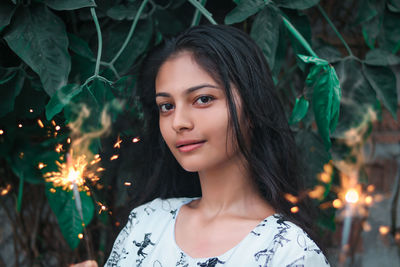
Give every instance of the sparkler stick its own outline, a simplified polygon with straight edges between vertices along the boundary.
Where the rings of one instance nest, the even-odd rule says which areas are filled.
[[[82,208],[82,204],[79,192],[77,183],[76,182],[76,178],[78,178],[78,175],[82,175],[80,173],[76,171],[74,167],[72,161],[71,156],[68,152],[66,156],[67,160],[67,164],[69,171],[70,169],[69,177],[72,183],[73,187],[73,192],[76,208],[81,219],[84,234],[83,239],[85,240],[85,244],[89,259],[94,259],[92,253],[88,234],[86,230],[86,226],[84,222]]]

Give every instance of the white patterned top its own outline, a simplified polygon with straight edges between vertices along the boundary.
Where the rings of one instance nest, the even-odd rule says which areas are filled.
[[[279,214],[271,215],[262,221],[237,245],[223,254],[215,257],[207,258],[193,258],[183,252],[176,244],[174,230],[176,217],[180,207],[197,198],[178,198],[162,199],[158,198],[132,210],[127,223],[118,236],[105,266],[165,267],[176,266],[186,267],[197,266],[205,267],[212,266],[241,266],[286,267],[316,266],[321,267],[330,266],[326,258],[318,247],[300,227],[288,221],[283,220]]]

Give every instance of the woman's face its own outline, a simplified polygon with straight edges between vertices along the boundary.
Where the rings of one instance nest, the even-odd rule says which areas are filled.
[[[184,169],[192,172],[212,169],[232,162],[238,158],[238,152],[230,133],[228,137],[228,109],[226,97],[224,90],[213,78],[196,63],[190,52],[183,52],[167,60],[161,67],[156,78],[156,102],[159,109],[159,125],[163,138],[174,156]]]

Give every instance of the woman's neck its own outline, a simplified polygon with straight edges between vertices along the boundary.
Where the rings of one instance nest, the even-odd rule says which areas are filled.
[[[273,209],[261,196],[257,188],[252,181],[248,169],[244,167],[241,160],[237,159],[232,159],[223,165],[220,165],[216,168],[207,170],[199,171],[199,175],[202,193],[202,198],[192,204],[192,208],[196,208],[205,216],[209,218],[226,215],[243,216],[249,216],[254,217],[254,215],[258,216],[263,219],[266,213],[274,213]]]

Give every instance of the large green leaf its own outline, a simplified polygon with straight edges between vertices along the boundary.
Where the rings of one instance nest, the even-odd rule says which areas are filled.
[[[319,0],[276,0],[278,1],[274,1],[278,6],[287,8],[292,9],[297,9],[301,10],[309,8],[319,3]]]
[[[307,113],[309,105],[308,99],[307,101],[304,97],[304,96],[299,97],[301,98],[296,98],[295,106],[294,107],[290,118],[289,121],[290,124],[294,124],[299,122],[304,118]]]
[[[400,1],[396,0],[388,0],[387,3],[389,10],[393,12],[400,12]]]
[[[1,1],[0,4],[0,28],[10,25],[9,24],[14,13],[16,8],[16,6],[7,1]]]
[[[69,44],[69,48],[74,52],[79,55],[85,57],[89,59],[93,59],[94,57],[92,50],[89,47],[88,43],[79,37],[71,33],[68,33]]]
[[[122,4],[120,5],[115,5],[111,7],[111,8],[107,10],[107,15],[112,18],[116,20],[133,20],[135,17],[140,5],[140,1],[136,1],[132,3],[128,3],[127,5]]]
[[[386,107],[390,112],[392,114],[393,118],[397,120],[397,97],[396,78],[394,74],[390,68],[386,67],[378,67],[363,65],[363,71],[367,80],[376,93],[378,98],[383,102]]]
[[[299,58],[306,63],[312,63],[316,64],[312,66],[306,80],[307,85],[313,88],[313,92],[312,101],[315,118],[318,128],[320,134],[325,143],[326,148],[329,149],[331,145],[330,136],[330,132],[334,132],[338,121],[341,96],[341,91],[339,81],[334,68],[326,61],[318,58],[299,55]]]
[[[270,3],[270,0],[247,0],[245,1],[241,1],[233,10],[229,12],[225,18],[225,24],[232,24],[240,22],[244,20],[263,9],[264,7]]]
[[[274,7],[270,6],[266,6],[262,11],[258,13],[253,23],[252,29],[250,34],[254,41],[259,45],[263,52],[266,58],[269,65],[270,69],[274,69],[275,56],[279,39],[279,28],[281,23],[281,19]]]
[[[10,72],[6,69],[0,68],[0,107],[0,117],[2,117],[6,114],[14,109],[14,104],[16,96],[20,93],[23,86],[24,81],[24,77],[21,71],[16,71]],[[3,73],[5,74],[3,77]]]
[[[341,103],[340,118],[336,130],[332,136],[338,138],[343,138],[347,139],[352,132],[365,124],[369,120],[371,120],[371,113],[376,105],[376,94],[363,73],[361,63],[353,58],[346,58],[338,62],[335,66],[340,82],[344,101]]]
[[[383,18],[383,34],[382,38],[379,39],[380,43],[380,47],[381,47],[389,51],[392,51],[392,53],[395,53],[400,50],[400,29],[399,25],[400,17],[400,13],[396,13],[385,10],[385,12]]]
[[[77,209],[74,197],[72,191],[65,191],[60,188],[54,188],[56,192],[50,192],[51,187],[52,189],[52,184],[46,182],[46,194],[49,204],[57,218],[59,226],[64,237],[70,247],[74,250],[79,244],[80,240],[78,236],[81,233],[83,233],[83,224],[88,225],[92,220],[95,209],[93,202],[90,196],[87,195],[86,192],[80,192],[81,206],[82,206],[83,222]]]
[[[301,154],[302,164],[304,168],[305,180],[305,185],[309,188],[315,185],[317,176],[317,174],[323,171],[323,167],[331,158],[330,153],[325,149],[323,140],[316,133],[304,130],[297,132],[295,137],[297,146]]]
[[[132,65],[139,56],[147,49],[152,37],[153,29],[153,23],[149,20],[139,21],[134,33],[127,46],[123,52],[117,60],[114,65],[120,74],[121,75],[127,72]],[[117,53],[125,40],[131,26],[131,22],[124,21],[122,22],[116,23],[112,26],[103,30],[104,42],[103,50],[104,52],[104,61],[111,61]]]
[[[51,120],[55,115],[62,111],[65,106],[68,105],[73,97],[78,94],[82,91],[82,87],[76,84],[69,84],[65,86],[64,86],[53,95],[48,103],[47,102],[46,109],[46,116],[47,120]]]
[[[11,24],[9,30],[4,37],[11,49],[27,64],[39,75],[43,84],[45,91],[51,96],[60,88],[66,84],[70,68],[70,58],[67,50],[68,44],[68,40],[63,21],[59,17],[55,15],[43,5],[33,5],[29,7],[21,7],[17,10],[15,18]]]
[[[73,10],[85,7],[95,7],[96,5],[94,0],[44,0],[44,3],[51,8],[57,10]]]
[[[366,55],[364,62],[370,65],[381,66],[395,65],[400,64],[400,57],[397,56],[385,50],[381,49],[374,49],[369,51]]]
[[[154,14],[154,16],[157,20],[158,24],[157,27],[162,34],[165,35],[169,36],[178,34],[178,33],[184,31],[185,27],[177,17],[171,12],[167,10],[157,10]]]

